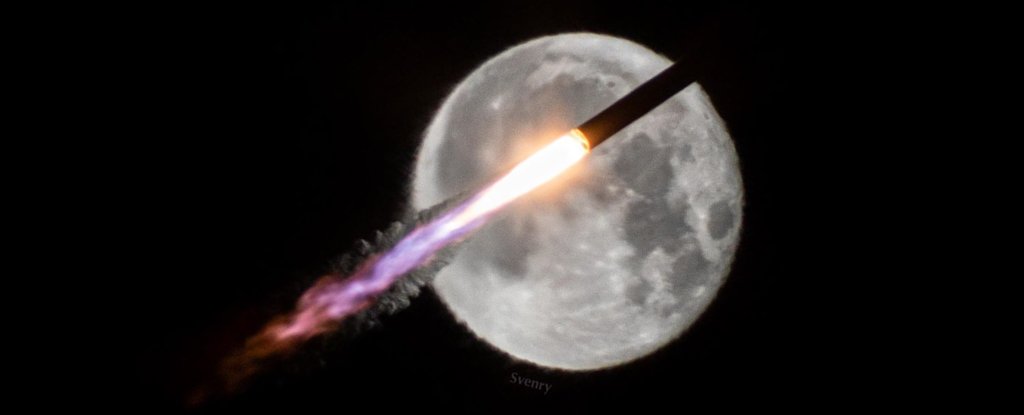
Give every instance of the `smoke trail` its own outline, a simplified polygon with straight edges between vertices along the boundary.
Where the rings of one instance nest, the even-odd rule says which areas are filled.
[[[262,330],[247,341],[242,352],[225,362],[224,373],[230,389],[254,373],[262,361],[294,350],[305,341],[334,329],[345,319],[371,307],[377,297],[389,290],[398,280],[415,269],[430,262],[443,249],[462,240],[483,225],[498,211],[512,201],[556,177],[580,160],[590,149],[585,137],[576,129],[554,141],[515,166],[512,170],[481,191],[431,220],[414,228],[390,249],[371,256],[349,274],[333,273],[322,277],[302,295],[293,311],[274,319]]]
[[[358,239],[351,250],[334,261],[328,273],[317,280],[300,299],[295,312],[301,309],[303,301],[312,292],[323,286],[342,282],[346,275],[355,278],[358,270],[371,259],[391,250],[410,232],[435,220],[442,214],[463,202],[466,198],[465,194],[459,194],[430,208],[422,210],[402,221],[395,221],[383,231],[377,231],[374,237],[368,240]],[[430,262],[408,273],[400,278],[370,304],[345,319],[347,333],[354,334],[379,324],[381,317],[395,313],[407,307],[425,285],[431,281],[441,269],[451,261],[459,244],[454,242],[436,253]],[[275,327],[279,329],[293,313],[276,317],[258,334],[248,339],[242,350],[226,359],[221,365],[220,372],[224,384],[210,390],[199,390],[193,400],[201,402],[208,393],[221,388],[226,392],[234,391],[275,357],[283,357],[300,345],[302,339],[292,338],[290,342],[280,342],[269,333]],[[338,321],[333,324],[322,324],[320,333],[327,332],[340,325]],[[316,336],[311,333],[306,339]]]

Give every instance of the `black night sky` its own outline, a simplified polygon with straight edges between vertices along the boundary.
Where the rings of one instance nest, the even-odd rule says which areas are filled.
[[[679,406],[684,412],[689,403],[786,402],[815,397],[845,396],[867,357],[859,340],[868,328],[848,324],[839,302],[855,279],[833,242],[837,233],[856,235],[858,218],[836,218],[844,203],[834,190],[849,178],[829,176],[848,156],[844,139],[825,136],[826,112],[842,112],[809,92],[858,90],[856,83],[840,83],[825,71],[838,65],[828,55],[844,40],[825,39],[832,25],[852,21],[846,11],[674,2],[608,2],[566,1],[526,3],[475,2],[447,9],[434,4],[379,6],[172,6],[133,11],[129,21],[106,35],[116,40],[107,55],[123,105],[118,117],[132,139],[118,150],[128,153],[116,170],[119,233],[118,262],[100,321],[113,321],[104,349],[129,367],[116,388],[119,401],[144,413],[185,411],[203,413],[347,413],[377,407],[387,410],[432,408],[475,413],[517,411],[577,413],[617,406]],[[739,154],[746,193],[744,228],[731,275],[701,319],[679,339],[653,355],[623,366],[585,374],[553,371],[510,360],[460,326],[430,289],[380,327],[355,338],[314,340],[287,364],[270,368],[246,389],[189,406],[191,393],[214,378],[217,363],[276,313],[287,310],[306,287],[359,238],[367,238],[402,214],[418,139],[447,93],[480,63],[511,46],[535,37],[573,31],[597,32],[631,39],[671,58],[685,52],[689,43],[702,37],[718,55],[717,70],[701,81],[730,130]],[[548,396],[508,382],[512,373],[554,384]],[[711,37],[708,27],[725,27]]]

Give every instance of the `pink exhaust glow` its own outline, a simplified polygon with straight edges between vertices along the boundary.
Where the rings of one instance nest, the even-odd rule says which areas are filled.
[[[499,209],[569,169],[589,152],[589,143],[579,130],[571,130],[515,166],[511,171],[466,201],[409,233],[390,250],[369,259],[347,278],[339,275],[326,275],[304,293],[298,302],[295,310],[272,321],[258,334],[247,341],[245,350],[231,361],[235,377],[245,377],[253,371],[252,363],[257,360],[290,350],[302,342],[331,329],[347,317],[369,306],[375,297],[385,291],[404,274],[429,262],[439,250],[464,238],[484,224]]]

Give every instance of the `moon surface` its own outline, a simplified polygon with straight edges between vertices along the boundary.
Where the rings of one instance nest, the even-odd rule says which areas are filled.
[[[646,356],[675,339],[700,316],[727,275],[738,241],[742,216],[743,192],[737,156],[726,126],[699,85],[693,84],[598,147],[572,170],[510,205],[462,246],[450,265],[437,274],[433,287],[454,315],[479,337],[515,358],[546,367],[574,370],[600,369]],[[537,149],[578,125],[669,65],[671,61],[632,41],[603,35],[578,33],[538,38],[516,46],[487,61],[461,82],[444,102],[426,132],[417,160],[411,197],[414,207],[421,210],[462,192],[479,189]]]

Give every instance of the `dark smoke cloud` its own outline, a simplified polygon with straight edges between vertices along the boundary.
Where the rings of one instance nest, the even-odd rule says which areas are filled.
[[[371,306],[349,318],[342,329],[347,334],[356,334],[381,324],[384,317],[394,314],[408,307],[413,299],[418,296],[424,286],[432,282],[437,273],[451,262],[460,243],[455,243],[439,251],[431,262],[406,274],[392,285],[390,289],[378,296]],[[354,248],[333,262],[331,272],[340,275],[350,275],[363,262],[376,254],[388,251],[406,235],[420,225],[428,222],[463,200],[461,195],[449,199],[430,208],[414,213],[404,220],[394,222],[383,231],[377,231],[372,241],[359,239],[355,244]]]

